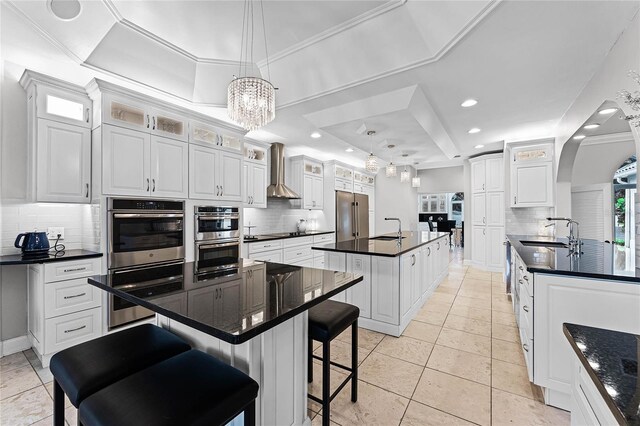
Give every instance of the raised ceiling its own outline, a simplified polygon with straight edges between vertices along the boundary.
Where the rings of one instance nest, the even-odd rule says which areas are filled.
[[[501,146],[504,141],[551,136],[559,119],[584,87],[639,8],[639,2],[619,1],[399,1],[264,1],[271,79],[278,88],[276,119],[260,132],[252,132],[249,137],[286,143],[289,153],[307,153],[323,160],[334,158],[360,165],[369,146],[367,138],[353,131],[362,125],[377,131],[377,154],[388,160],[390,151],[381,147],[391,140],[396,144],[394,161],[400,151],[411,154],[405,161],[428,167],[479,152],[473,147],[481,143],[486,151]],[[76,74],[76,83],[85,84],[92,75],[109,76],[111,80],[148,90],[224,119],[226,85],[237,74],[243,1],[82,1],[81,16],[70,22],[59,21],[48,11],[45,0],[25,2],[3,2],[2,25],[3,58],[44,73],[71,75],[60,71],[82,67]],[[266,75],[262,37],[258,35],[254,57],[256,71]],[[460,103],[470,96],[480,101],[474,108],[462,109]],[[319,130],[324,138],[315,141],[308,135]],[[476,135],[466,133],[471,126],[483,129]],[[344,151],[350,146],[356,149],[352,154]]]

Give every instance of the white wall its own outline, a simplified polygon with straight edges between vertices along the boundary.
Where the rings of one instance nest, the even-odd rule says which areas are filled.
[[[624,141],[592,144],[588,144],[582,143],[576,155],[572,173],[571,186],[573,187],[591,184],[611,183],[615,172],[623,162],[636,152],[635,142],[629,133],[629,139]]]
[[[464,192],[464,178],[463,167],[461,164],[460,166],[426,169],[418,171],[418,175],[421,179],[421,185],[417,190],[418,193],[425,193]]]
[[[406,183],[400,182],[399,174],[393,178],[386,178],[384,168],[381,168],[376,177],[375,192],[375,231],[377,235],[396,232],[398,229],[398,225],[396,221],[385,221],[384,217],[397,217],[401,219],[403,230],[412,231],[417,230],[418,215],[417,188],[413,188],[410,182]],[[416,172],[411,166],[411,177],[415,176]]]

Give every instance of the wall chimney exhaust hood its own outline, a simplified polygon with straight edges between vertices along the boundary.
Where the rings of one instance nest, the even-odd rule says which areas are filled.
[[[285,185],[285,169],[284,146],[282,143],[273,143],[270,148],[271,158],[271,184],[267,189],[267,197],[272,198],[295,199],[300,199],[301,197],[295,192]]]

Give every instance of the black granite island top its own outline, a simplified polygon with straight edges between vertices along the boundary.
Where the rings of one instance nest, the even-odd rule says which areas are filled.
[[[273,240],[293,238],[297,238],[301,237],[319,235],[327,234],[331,234],[336,231],[309,231],[307,232],[288,232],[267,234],[251,235],[251,238],[247,238],[247,235],[244,236],[243,242],[247,243],[268,241]]]
[[[617,245],[589,239],[582,239],[581,253],[579,257],[570,255],[568,248],[560,247],[525,246],[520,241],[558,242],[568,244],[568,239],[551,237],[524,235],[506,235],[509,241],[527,267],[529,272],[614,280],[625,281],[636,283],[640,283],[640,277],[635,277],[635,271],[625,267],[633,262],[626,261],[628,257],[634,255],[631,251]]]
[[[79,249],[75,249],[73,250],[65,250],[57,253],[52,251],[42,256],[23,256],[19,254],[6,255],[0,256],[0,266],[33,264],[44,263],[79,260],[84,259],[102,257],[102,253]]]
[[[640,356],[640,336],[633,334],[567,323],[563,323],[563,329],[564,333],[588,374],[620,425],[640,425],[640,371],[637,366]]]
[[[318,250],[379,256],[394,257],[399,256],[438,239],[449,235],[449,232],[431,232],[429,231],[415,232],[402,231],[402,238],[399,243],[397,238],[390,240],[382,240],[377,237],[369,238],[364,238],[347,241],[331,243],[319,246],[312,247],[313,250]],[[384,234],[383,237],[397,237],[396,233]]]
[[[156,288],[146,285],[136,288],[129,285],[118,286],[118,278],[112,274],[90,277],[88,282],[133,304],[142,306],[167,317],[232,344],[243,343],[322,302],[363,280],[361,275],[244,259],[239,259],[240,268],[222,272],[198,273],[193,262],[179,264],[170,283],[160,284]],[[149,279],[141,275],[142,280]]]

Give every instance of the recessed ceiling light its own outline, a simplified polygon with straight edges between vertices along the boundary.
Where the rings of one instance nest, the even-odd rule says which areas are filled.
[[[587,130],[591,130],[599,127],[601,125],[597,123],[592,123],[594,124],[588,124],[582,127]]]
[[[479,128],[470,128],[472,129],[468,130],[468,133],[471,134],[479,133],[482,130]]]
[[[581,140],[585,138],[585,135],[577,135],[572,138],[575,140]]]
[[[463,102],[462,102],[461,106],[466,108],[469,107],[475,106],[478,102],[477,100],[473,99],[468,99]]]
[[[312,138],[317,139],[322,137],[322,135],[318,132],[314,132],[310,135],[311,137]]]
[[[483,146],[485,145],[480,144],[478,145],[477,145],[473,148],[478,149],[485,147]]]
[[[348,148],[344,151],[348,152],[352,152],[355,151],[351,148]]]
[[[619,109],[615,108],[606,108],[599,111],[597,112],[601,115],[606,115],[611,114],[617,111]]]
[[[49,0],[47,4],[50,11],[58,18],[65,21],[69,21],[74,19],[80,14],[82,7],[78,0]]]

